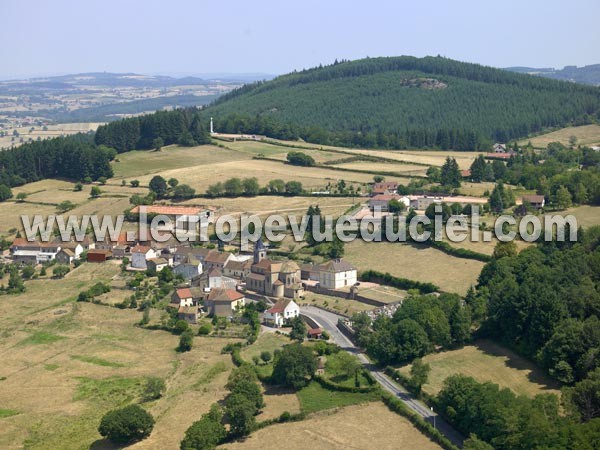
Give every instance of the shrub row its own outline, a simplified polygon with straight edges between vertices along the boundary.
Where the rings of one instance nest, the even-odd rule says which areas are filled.
[[[460,258],[471,259],[487,263],[487,262],[491,261],[492,257],[488,255],[467,249],[454,247],[450,245],[446,242],[432,240],[427,241],[423,244],[429,245],[451,256],[459,257]]]
[[[319,383],[323,388],[334,391],[356,393],[363,393],[372,392],[378,389],[378,385],[363,386],[359,387],[353,386],[346,386],[335,383],[319,375],[316,375],[312,378]]]
[[[422,294],[427,294],[439,291],[439,287],[432,283],[417,281],[394,276],[389,273],[384,273],[373,270],[368,270],[360,274],[360,280],[367,282],[374,282],[405,290],[415,289],[419,290]]]
[[[283,423],[303,421],[307,417],[306,413],[301,412],[293,414],[288,412],[289,411],[284,411],[279,417],[262,421],[257,424],[256,429],[261,429],[271,425]]]

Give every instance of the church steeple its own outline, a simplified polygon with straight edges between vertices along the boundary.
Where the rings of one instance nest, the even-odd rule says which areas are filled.
[[[255,243],[254,250],[254,264],[256,264],[266,258],[266,249],[262,241],[262,237]]]

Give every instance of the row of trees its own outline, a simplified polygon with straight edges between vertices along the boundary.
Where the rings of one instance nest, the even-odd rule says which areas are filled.
[[[242,179],[235,177],[222,182],[218,182],[209,186],[205,194],[210,197],[220,197],[224,196],[229,197],[265,195],[269,194],[294,196],[302,194],[303,190],[302,182],[294,181],[286,181],[279,179],[270,180],[267,186],[261,187],[256,177]]]

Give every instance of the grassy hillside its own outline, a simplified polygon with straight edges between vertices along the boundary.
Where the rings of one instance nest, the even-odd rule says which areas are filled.
[[[475,149],[483,148],[492,141],[508,141],[551,126],[562,126],[572,123],[587,123],[597,119],[600,109],[600,92],[597,88],[535,77],[437,57],[416,58],[410,57],[368,59],[338,63],[281,76],[271,81],[247,85],[220,98],[206,111],[216,118],[217,131],[226,132],[253,132],[273,135],[274,130],[290,137],[296,133],[308,141],[322,143],[339,143],[369,146],[398,147],[406,146]]]

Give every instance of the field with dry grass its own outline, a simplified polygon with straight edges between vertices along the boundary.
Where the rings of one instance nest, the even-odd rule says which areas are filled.
[[[409,163],[425,164],[429,166],[442,166],[447,157],[455,158],[461,169],[468,169],[474,160],[481,152],[444,151],[422,150],[364,150],[344,149],[353,153],[374,156],[383,158],[396,160],[405,163]]]
[[[464,295],[471,285],[475,285],[484,263],[473,260],[453,257],[433,248],[419,247],[403,243],[368,243],[361,240],[356,240],[345,245],[345,259],[357,266],[361,270],[371,269],[383,272],[388,272],[395,276],[425,282],[431,282],[437,285],[443,290]]]
[[[96,441],[93,448],[108,448],[96,431],[101,415],[107,410],[139,399],[146,377],[157,376],[167,379],[167,391],[162,399],[145,404],[157,420],[153,435],[132,448],[177,448],[185,430],[209,408],[210,404],[223,398],[225,394],[224,385],[232,364],[228,355],[221,355],[220,350],[227,341],[216,338],[195,338],[195,345],[191,352],[180,354],[175,351],[178,337],[162,331],[143,330],[135,326],[142,316],[138,311],[117,309],[86,303],[72,303],[77,293],[98,281],[108,281],[120,270],[116,264],[84,264],[61,280],[35,280],[27,282],[27,291],[22,295],[0,297],[0,354],[2,358],[0,400],[1,407],[17,411],[16,415],[2,419],[0,431],[0,448],[73,449],[87,448]]]
[[[309,448],[330,449],[394,449],[408,449],[431,450],[441,448],[432,442],[413,427],[408,420],[390,411],[381,402],[350,406],[337,410],[330,410],[315,414],[305,421],[276,425],[257,431],[244,441],[225,445],[218,448],[234,450],[275,449],[279,450],[284,446],[291,449]]]
[[[194,161],[187,161],[186,167],[177,169],[163,170],[159,173],[166,179],[173,177],[178,179],[182,183],[188,184],[199,192],[205,192],[209,185],[235,177],[241,178],[256,177],[260,185],[264,187],[271,179],[282,179],[286,181],[300,181],[306,190],[325,190],[328,182],[336,183],[340,180],[344,180],[348,183],[362,184],[372,182],[373,176],[367,173],[360,173],[344,172],[318,167],[299,167],[273,161],[257,160],[237,160],[208,164],[194,165]],[[153,175],[145,175],[137,177],[143,184],[148,184]]]
[[[570,145],[569,140],[571,136],[576,136],[578,145],[600,145],[600,125],[594,124],[575,127],[567,127],[559,130],[533,137],[529,139],[524,139],[518,143],[521,145],[525,145],[530,141],[535,148],[546,148],[547,145],[552,142],[560,142],[564,145]]]
[[[424,391],[432,395],[437,394],[441,389],[446,378],[455,374],[462,374],[472,377],[480,382],[492,382],[504,388],[510,388],[515,394],[531,397],[543,393],[552,393],[560,396],[559,385],[540,369],[532,363],[509,350],[490,341],[481,340],[460,349],[433,354],[423,357],[423,361],[431,366],[428,383],[424,385]],[[410,372],[410,365],[401,367],[400,371],[408,376]]]

